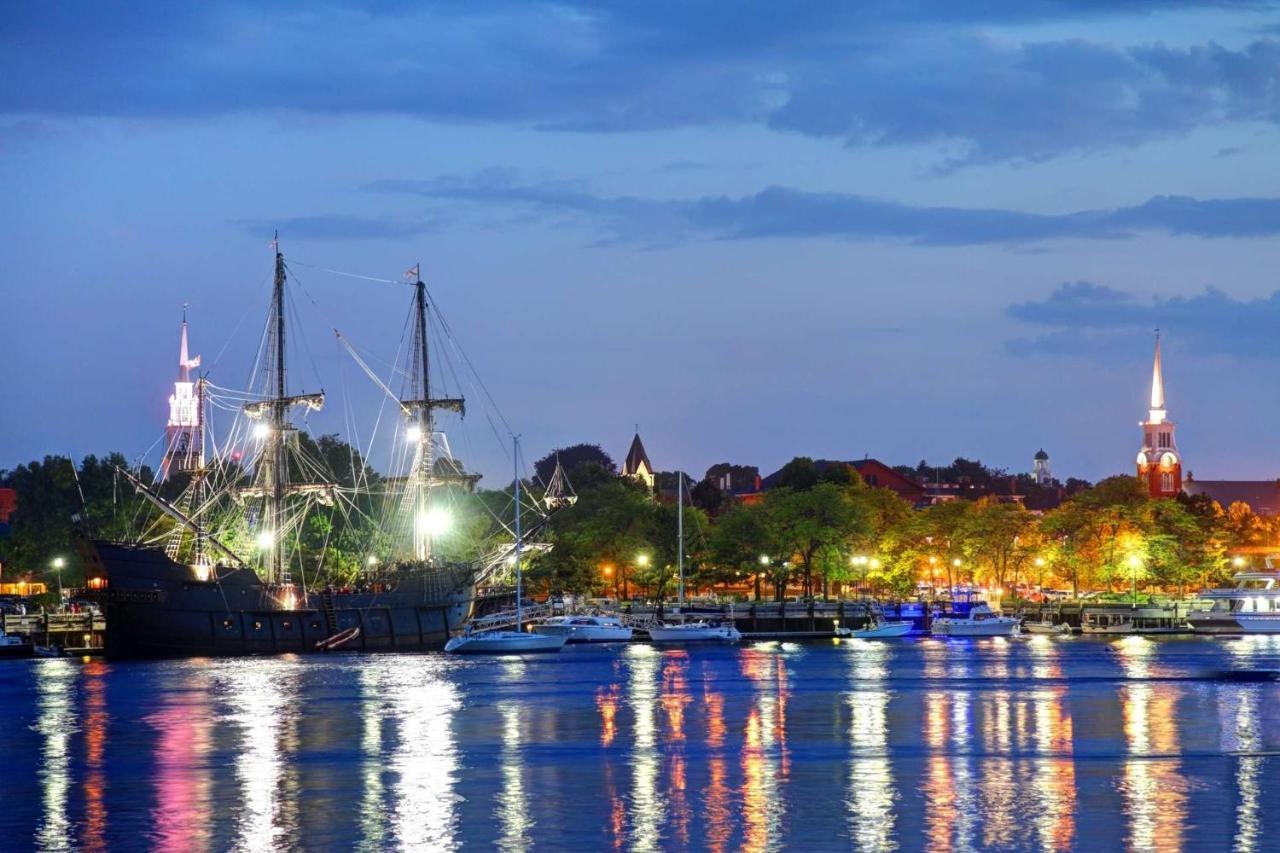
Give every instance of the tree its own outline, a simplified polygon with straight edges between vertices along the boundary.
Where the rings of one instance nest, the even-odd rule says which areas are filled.
[[[710,539],[710,557],[714,572],[713,579],[719,581],[729,581],[742,572],[753,576],[755,600],[761,600],[761,575],[771,573],[773,565],[782,563],[781,547],[763,504],[736,507],[723,514],[716,523]]]
[[[578,467],[585,464],[595,464],[616,475],[617,467],[612,457],[597,444],[579,443],[551,451],[535,463],[534,470],[539,481],[543,484],[550,482],[558,458],[561,465],[576,485],[576,480],[573,475]]]
[[[808,457],[795,457],[779,471],[775,488],[780,489],[790,489],[794,491],[806,491],[814,487],[819,481],[819,475],[817,467],[813,459]]]
[[[802,572],[804,595],[814,596],[813,573],[816,567],[823,575],[823,594],[827,594],[832,564],[830,549],[836,549],[847,556],[852,541],[871,532],[871,516],[865,507],[853,501],[847,491],[832,483],[819,483],[805,492],[787,488],[775,489],[768,494],[765,502],[774,534],[786,553],[794,555],[799,561]]]

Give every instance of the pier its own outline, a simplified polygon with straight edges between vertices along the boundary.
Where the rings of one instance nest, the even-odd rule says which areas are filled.
[[[61,647],[67,654],[83,655],[96,655],[102,652],[106,624],[105,617],[100,613],[59,613],[54,612],[22,615],[6,614],[0,617],[0,625],[6,634],[23,636],[40,645]]]

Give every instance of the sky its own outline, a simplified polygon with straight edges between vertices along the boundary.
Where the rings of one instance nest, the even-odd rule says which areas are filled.
[[[472,403],[453,450],[495,486],[507,469],[507,430],[521,434],[527,456],[586,440],[622,459],[637,424],[656,468],[700,472],[720,461],[774,470],[793,456],[944,463],[960,455],[1021,472],[1043,446],[1057,475],[1095,479],[1132,470],[1148,393],[1154,328],[1162,329],[1168,406],[1187,468],[1200,479],[1279,478],[1280,258],[1280,10],[1274,2],[1129,2],[608,3],[562,2],[7,3],[0,13],[0,295],[0,470],[48,454],[122,453],[156,461],[177,359],[178,321],[188,303],[192,348],[215,384],[245,388],[270,294],[274,231],[291,270],[291,390],[327,391],[327,409],[305,419],[313,433],[340,432],[364,448],[388,417],[381,394],[334,340],[337,327],[383,376],[402,342],[409,288],[325,272],[331,269],[394,282],[416,262],[480,382],[458,381]]]

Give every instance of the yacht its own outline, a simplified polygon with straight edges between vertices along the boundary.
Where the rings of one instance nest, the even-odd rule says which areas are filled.
[[[654,625],[648,629],[650,639],[656,643],[702,642],[708,641],[735,642],[742,640],[742,633],[733,625],[699,620],[694,622],[672,624]]]
[[[1030,634],[1041,635],[1071,635],[1072,627],[1065,622],[1054,622],[1052,612],[1042,610],[1035,619],[1025,618],[1021,626],[1023,630]]]
[[[998,615],[985,603],[979,602],[973,605],[966,616],[946,616],[935,618],[932,623],[931,631],[934,636],[964,637],[979,637],[1012,636],[1017,632],[1020,620],[1014,617]]]
[[[1192,611],[1186,619],[1193,632],[1214,634],[1257,633],[1280,633],[1280,572],[1242,572],[1233,576],[1235,586],[1200,593],[1199,599],[1209,605],[1206,609]]]
[[[548,618],[533,626],[533,631],[540,635],[565,637],[567,643],[587,643],[626,642],[632,639],[633,629],[623,624],[620,618],[615,616],[597,615],[568,615]]]
[[[449,640],[445,647],[446,652],[458,654],[517,654],[560,651],[567,641],[565,636],[551,636],[521,631],[497,630],[467,631]]]
[[[1122,604],[1085,606],[1081,615],[1081,630],[1083,634],[1096,635],[1174,634],[1187,632],[1188,607],[1176,603],[1163,605],[1149,603],[1144,605]]]

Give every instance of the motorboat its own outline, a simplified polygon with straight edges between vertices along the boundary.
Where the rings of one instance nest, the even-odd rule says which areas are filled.
[[[931,630],[935,636],[964,637],[982,637],[1011,636],[1017,633],[1020,621],[1017,617],[998,615],[985,603],[979,602],[973,605],[966,616],[944,616],[933,619]]]
[[[909,634],[915,626],[911,621],[886,621],[876,616],[865,627],[858,629],[848,629],[842,636],[860,639],[887,639],[903,637]]]
[[[621,619],[615,616],[597,615],[566,615],[547,618],[533,626],[533,631],[540,635],[551,636],[563,636],[569,644],[584,643],[626,642],[632,639],[633,629],[622,623]]]
[[[557,652],[566,644],[567,636],[504,630],[468,631],[450,639],[445,646],[445,651],[458,654],[517,654],[547,652]]]
[[[1041,612],[1038,619],[1025,618],[1021,626],[1022,630],[1034,635],[1052,635],[1056,636],[1069,635],[1073,632],[1071,626],[1064,622],[1054,622],[1052,613]]]
[[[1197,598],[1208,606],[1204,609],[1193,609],[1187,616],[1187,623],[1195,633],[1230,634],[1248,633],[1271,634],[1280,633],[1280,572],[1241,572],[1233,576],[1234,586],[1202,592]]]
[[[1081,615],[1081,632],[1087,635],[1113,635],[1175,634],[1188,632],[1188,608],[1175,603],[1163,605],[1149,603],[1144,605],[1133,604],[1090,605],[1083,608]]]
[[[649,627],[648,632],[651,640],[656,643],[706,642],[712,641],[725,642],[739,642],[742,638],[741,632],[731,624],[726,624],[700,620],[691,622],[656,625]]]
[[[28,658],[34,656],[34,647],[32,643],[28,642],[17,636],[7,634],[0,627],[0,658]]]

